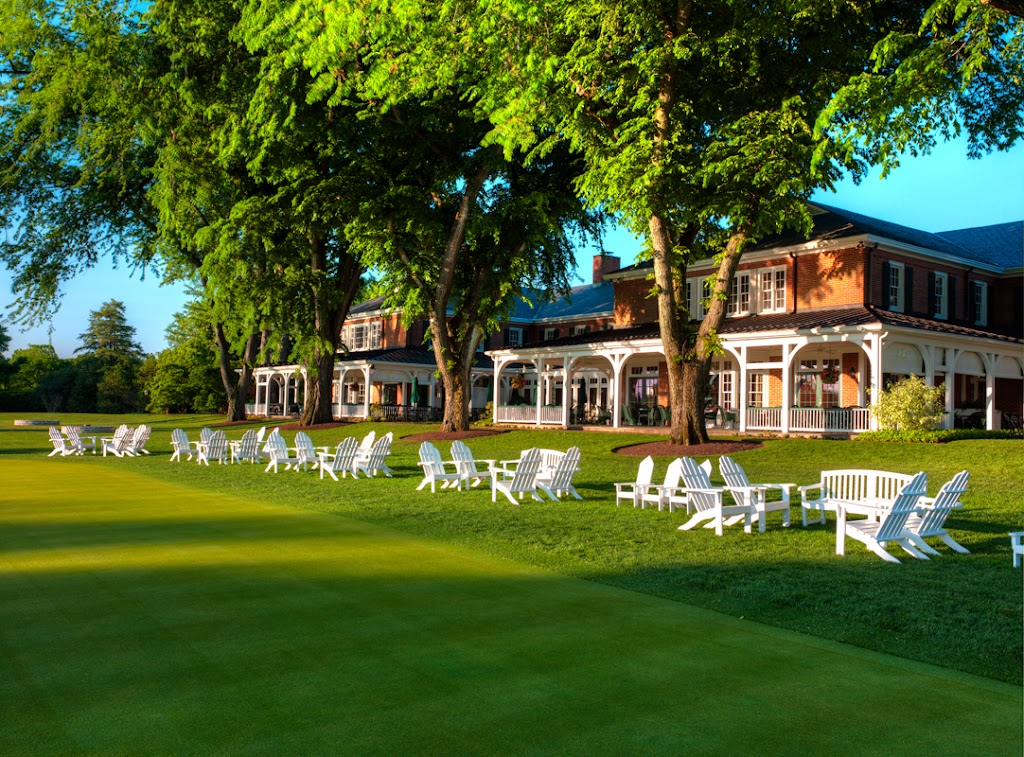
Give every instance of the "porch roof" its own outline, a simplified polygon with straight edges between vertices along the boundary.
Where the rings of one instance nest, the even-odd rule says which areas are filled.
[[[850,307],[789,313],[763,314],[727,319],[719,333],[725,335],[734,335],[775,331],[804,331],[868,325],[898,326],[932,332],[991,339],[1004,342],[1020,344],[1024,342],[1019,336],[1013,336],[921,317],[881,310],[868,306],[858,305]],[[659,337],[659,325],[655,322],[622,329],[595,332],[530,343],[511,352],[519,352],[535,348],[569,347],[583,345],[599,345],[615,342],[655,339]]]
[[[335,367],[346,367],[368,363],[372,363],[380,365],[387,364],[414,365],[429,368],[436,368],[436,361],[433,351],[422,347],[401,347],[349,352],[347,355],[340,352],[336,354]],[[483,370],[492,370],[493,362],[490,357],[482,353],[477,353],[474,361],[473,368]],[[286,368],[299,369],[297,364],[278,364],[271,366],[261,366],[261,370]]]

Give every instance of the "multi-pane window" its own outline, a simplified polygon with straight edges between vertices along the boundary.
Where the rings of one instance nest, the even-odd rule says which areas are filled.
[[[759,279],[760,297],[760,312],[775,312],[784,310],[786,306],[786,268],[774,268],[761,271]]]
[[[888,279],[885,283],[887,294],[887,301],[891,310],[902,312],[904,309],[904,268],[902,264],[896,263],[890,263],[888,266]]]
[[[523,340],[523,329],[516,327],[509,327],[507,330],[506,348],[510,348],[521,347]]]
[[[973,282],[972,287],[972,313],[974,325],[986,326],[987,320],[987,284],[980,282]]]
[[[752,407],[760,407],[764,406],[764,374],[755,372],[748,375],[748,404]]]
[[[944,319],[948,318],[948,308],[947,304],[948,294],[948,284],[947,275],[943,273],[936,273],[933,280],[932,303],[932,311],[935,317],[940,319]]]
[[[697,317],[697,313],[694,309],[694,299],[693,295],[696,283],[693,278],[688,278],[685,283],[685,307],[691,319]]]
[[[724,361],[723,366],[723,370],[720,376],[720,393],[722,406],[730,409],[734,407],[732,361]]]
[[[727,314],[731,316],[742,315],[747,315],[750,311],[750,275],[747,273],[741,273],[734,276],[731,284],[727,306]]]
[[[575,336],[588,333],[590,329],[588,325],[573,325],[570,329],[570,335]]]
[[[544,329],[544,340],[547,341],[557,338],[557,328],[550,327]]]

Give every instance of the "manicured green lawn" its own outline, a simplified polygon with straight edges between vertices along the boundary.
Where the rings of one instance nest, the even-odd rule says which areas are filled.
[[[0,463],[4,484],[0,525],[0,754],[242,753],[542,753],[575,754],[764,753],[1009,754],[1020,750],[1021,688],[742,620],[608,584],[574,578],[453,543],[342,515],[314,511],[314,490],[324,508],[359,489],[366,509],[386,482],[321,483],[301,474],[270,476],[253,467],[207,470],[167,464],[166,455],[144,460],[26,458],[5,444]],[[413,478],[405,476],[391,485],[403,489],[408,522],[419,521],[421,502],[504,513],[509,520],[562,510],[582,526],[581,548],[601,529],[594,520],[625,521],[637,533],[645,519],[668,527],[656,514],[616,510],[612,504],[493,507],[482,494],[412,497]],[[724,558],[743,541],[704,533],[679,535],[712,542]],[[241,496],[213,490],[220,486],[247,490]]]

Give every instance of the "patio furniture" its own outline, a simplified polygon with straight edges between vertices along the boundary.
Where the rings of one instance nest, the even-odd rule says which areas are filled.
[[[132,456],[133,454],[130,449],[133,438],[133,432],[126,424],[122,424],[115,432],[114,437],[101,439],[101,446],[103,457],[109,451],[117,457]]]
[[[907,528],[907,521],[914,513],[919,499],[926,494],[927,480],[925,473],[921,472],[912,477],[902,488],[892,503],[869,504],[865,502],[839,501],[837,508],[836,555],[845,555],[845,540],[848,536],[861,542],[872,552],[888,562],[899,563],[899,559],[889,553],[885,547],[890,543],[894,543],[916,558],[928,560],[927,555],[917,549]],[[848,521],[848,514],[859,514],[873,516],[862,520]]]
[[[1009,533],[1011,540],[1011,546],[1014,568],[1020,567],[1024,553],[1024,531],[1019,531]]]
[[[836,512],[838,503],[842,501],[860,502],[869,505],[891,504],[901,490],[914,476],[890,472],[864,469],[822,471],[819,484],[797,487],[801,495],[802,518],[804,527],[808,524],[808,512],[818,513],[812,521],[825,524],[827,511]],[[815,498],[807,496],[815,490],[819,495]]]
[[[83,436],[77,426],[66,426],[61,429],[67,437],[72,447],[79,451],[79,454],[84,454],[85,449],[90,449],[95,456],[97,448],[97,436]]]
[[[579,467],[581,455],[579,448],[574,446],[570,448],[559,459],[555,466],[547,470],[541,470],[537,477],[537,486],[554,500],[559,500],[563,494],[568,493],[578,500],[583,499],[572,484],[572,480]]]
[[[185,431],[179,428],[172,429],[172,446],[173,452],[170,458],[171,463],[177,459],[180,463],[181,454],[188,454],[187,460],[191,460],[193,455],[192,446]]]
[[[530,448],[523,452],[509,479],[503,479],[497,475],[492,476],[492,502],[496,502],[497,491],[501,491],[509,500],[513,504],[518,504],[513,495],[518,495],[520,501],[524,494],[529,494],[537,501],[543,501],[537,493],[537,477],[542,465],[540,450],[536,448]]]
[[[134,432],[131,438],[130,445],[130,455],[145,454],[149,456],[150,452],[144,448],[150,438],[151,428],[145,424],[141,424]]]
[[[636,426],[637,424],[628,405],[624,403],[621,407],[622,422],[630,426]]]
[[[355,456],[358,443],[355,437],[347,437],[338,444],[334,453],[322,452],[318,456],[320,476],[323,480],[325,471],[333,480],[338,481],[338,472],[345,478],[350,472],[354,478],[359,478],[355,468]]]
[[[390,452],[392,438],[392,434],[388,433],[375,442],[369,453],[365,458],[361,458],[356,454],[353,472],[359,471],[370,477],[375,477],[379,471],[391,479],[393,472],[386,464],[386,459]]]
[[[695,514],[684,524],[679,526],[679,530],[689,530],[706,521],[705,528],[714,528],[717,536],[723,535],[723,525],[733,525],[743,519],[745,532],[750,534],[752,521],[757,511],[752,505],[746,504],[724,505],[725,488],[712,486],[707,471],[688,456],[680,459],[684,485],[689,504],[692,504]]]
[[[436,484],[440,481],[442,490],[453,486],[461,491],[462,477],[458,471],[450,473],[445,471],[445,464],[438,450],[431,442],[426,441],[421,444],[419,452],[420,460],[418,464],[423,470],[424,478],[416,490],[421,490],[429,483],[432,493],[436,493]]]
[[[296,432],[294,449],[297,462],[294,467],[297,471],[300,465],[303,471],[307,470],[307,465],[312,464],[315,466],[318,462],[318,450],[314,447],[310,438],[306,432]],[[327,451],[327,447],[322,447],[320,451]]]
[[[783,527],[790,526],[790,491],[796,484],[752,484],[741,466],[729,457],[723,455],[719,462],[720,470],[726,483],[726,487],[738,504],[752,506],[755,511],[754,519],[758,522],[759,532],[765,532],[767,512],[783,512]],[[781,492],[781,501],[769,501],[766,494],[773,489]]]
[[[75,449],[75,447],[66,440],[57,427],[51,426],[48,429],[49,438],[54,447],[53,451],[46,455],[49,457],[58,454],[65,456],[82,453]]]
[[[960,472],[942,486],[934,498],[922,497],[917,504],[917,512],[908,518],[906,526],[912,542],[922,551],[930,555],[939,555],[940,553],[927,544],[925,538],[937,537],[953,550],[968,555],[969,551],[953,539],[944,528],[945,521],[952,511],[964,507],[959,501],[960,496],[965,493],[970,473],[965,470]]]
[[[211,434],[208,442],[200,447],[197,456],[197,464],[203,464],[209,466],[210,460],[216,460],[221,464],[228,464],[228,449],[226,435],[223,430],[218,430]]]
[[[271,456],[269,448],[270,442],[276,437],[280,437],[280,432],[279,427],[274,427],[269,433],[266,438],[259,447],[260,451],[260,458],[270,460]]]
[[[253,429],[249,429],[243,435],[240,441],[230,441],[231,461],[232,465],[236,462],[248,461],[254,464],[259,461],[259,454],[258,445],[259,443],[257,431]]]
[[[680,459],[676,459],[669,465],[664,482],[661,486],[655,487],[658,493],[658,506],[660,511],[667,505],[669,512],[674,512],[676,508],[685,507],[689,514],[692,508],[685,488],[680,483],[682,476],[682,463]],[[712,471],[712,462],[708,459],[699,465],[709,477]]]
[[[616,493],[616,506],[620,505],[622,500],[627,500],[635,507],[644,506],[647,501],[655,502],[659,500],[655,487],[652,483],[654,467],[654,462],[652,456],[647,456],[639,464],[636,480],[632,482],[615,483]]]
[[[489,479],[498,473],[493,466],[493,461],[477,461],[468,446],[460,440],[454,440],[451,446],[451,452],[453,464],[468,488],[478,486],[485,479]],[[489,465],[487,470],[480,470],[477,462],[485,462]]]
[[[285,470],[290,469],[293,465],[297,467],[302,462],[297,456],[293,456],[288,448],[284,438],[278,433],[272,433],[269,438],[265,446],[265,450],[270,459],[265,471],[268,472],[272,469],[276,474],[280,465],[284,465]]]

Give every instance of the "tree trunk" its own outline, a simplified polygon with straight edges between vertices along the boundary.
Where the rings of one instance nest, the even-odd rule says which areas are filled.
[[[312,360],[308,361],[305,382],[305,397],[300,424],[304,426],[309,426],[333,422],[333,400],[332,396],[335,360],[334,352],[324,352],[317,350]]]
[[[215,322],[213,326],[221,379],[227,396],[227,411],[226,418],[229,422],[246,420],[245,404],[252,379],[254,362],[259,346],[259,335],[251,335],[247,341],[242,356],[240,369],[236,372],[232,367],[230,344],[225,335],[222,322]]]
[[[446,319],[442,321],[432,315],[430,322],[436,361],[444,390],[445,401],[441,431],[446,432],[466,431],[469,427],[469,406],[471,398],[471,372],[480,331],[474,327],[470,328],[470,334],[460,339],[452,331],[453,321]]]

